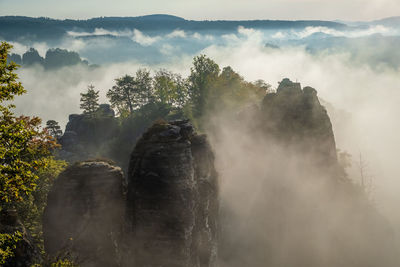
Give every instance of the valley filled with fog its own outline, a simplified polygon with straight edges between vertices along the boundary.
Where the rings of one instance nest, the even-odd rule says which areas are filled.
[[[81,113],[79,104],[81,95],[91,83],[100,93],[100,103],[109,103],[105,93],[115,85],[115,79],[127,74],[134,75],[139,68],[146,68],[154,74],[161,69],[166,69],[185,77],[189,76],[194,57],[203,54],[215,61],[221,68],[229,66],[247,81],[254,82],[261,79],[270,84],[273,90],[277,89],[281,80],[287,78],[304,86],[310,86],[318,91],[318,99],[326,109],[331,120],[337,149],[350,155],[347,172],[354,185],[362,183],[371,202],[388,220],[395,231],[396,236],[400,238],[399,190],[400,186],[398,156],[400,149],[400,127],[399,123],[400,103],[400,19],[396,18],[369,22],[292,22],[289,26],[282,22],[267,26],[251,22],[237,22],[226,25],[200,25],[173,16],[174,26],[166,29],[154,29],[150,26],[126,27],[123,22],[118,26],[105,26],[98,22],[99,26],[73,26],[66,28],[55,38],[40,35],[2,36],[0,31],[0,38],[15,46],[11,52],[21,56],[32,47],[45,59],[48,49],[60,48],[77,53],[88,64],[65,65],[52,69],[40,64],[23,65],[17,72],[23,85],[28,93],[15,99],[16,113],[32,116],[39,116],[43,121],[56,120],[64,128],[68,121],[68,115]],[[216,148],[217,168],[229,164],[219,158],[222,149],[235,153],[231,146],[234,141],[223,144],[213,141]],[[257,151],[254,155],[262,155],[265,151]],[[243,159],[231,157],[239,162]],[[224,185],[224,174],[220,184]]]

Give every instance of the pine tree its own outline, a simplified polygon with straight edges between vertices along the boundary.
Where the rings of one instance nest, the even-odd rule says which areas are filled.
[[[80,101],[81,101],[80,107],[83,111],[83,113],[88,115],[93,116],[94,114],[97,110],[99,106],[98,100],[99,98],[99,91],[95,91],[94,88],[96,88],[92,85],[89,85],[86,93],[80,93],[81,97]]]
[[[56,139],[60,138],[62,136],[62,132],[61,128],[58,123],[57,121],[53,120],[48,120],[46,123],[46,128],[48,132],[48,134]]]

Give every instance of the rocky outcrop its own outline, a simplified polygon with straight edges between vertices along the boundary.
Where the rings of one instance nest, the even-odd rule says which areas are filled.
[[[313,157],[313,160],[318,160],[319,164],[323,164],[329,166],[336,166],[337,162],[336,149],[335,141],[331,122],[326,110],[320,103],[317,95],[317,91],[309,86],[302,89],[300,83],[293,82],[286,78],[281,81],[277,89],[276,93],[268,93],[263,100],[261,107],[261,118],[262,126],[265,134],[278,140],[295,149],[303,154],[307,154]]]
[[[130,236],[128,241],[131,252],[129,259],[133,259],[134,266],[167,266],[182,267],[215,266],[217,254],[218,208],[218,198],[217,175],[213,164],[214,157],[206,138],[204,135],[197,135],[194,131],[193,126],[187,121],[175,121],[170,123],[160,122],[153,125],[142,137],[138,142],[131,156],[128,175],[127,213]]]
[[[107,150],[107,145],[110,140],[117,136],[119,131],[118,122],[115,118],[115,113],[108,104],[101,104],[95,114],[91,115],[83,114],[71,114],[63,136],[59,138],[59,142],[63,148],[60,153],[60,157],[71,162],[82,160],[92,157],[96,157],[101,152],[105,152],[102,150]]]
[[[399,262],[394,233],[389,224],[374,206],[363,188],[351,181],[336,157],[336,146],[330,119],[325,109],[319,102],[316,91],[310,87],[301,88],[300,84],[284,78],[275,93],[268,93],[263,100],[261,107],[253,106],[240,113],[233,125],[220,123],[224,129],[219,131],[217,136],[213,136],[213,140],[219,140],[215,144],[223,180],[227,181],[221,191],[221,243],[219,257],[224,266],[236,267],[247,266],[257,267],[270,266],[312,267],[332,267],[336,266],[349,267],[397,266]]]
[[[52,257],[58,257],[68,255],[81,266],[117,266],[119,259],[118,254],[123,225],[124,209],[123,184],[123,175],[121,169],[103,161],[85,161],[68,167],[57,179],[48,196],[48,203],[44,212],[43,225],[45,250]]]

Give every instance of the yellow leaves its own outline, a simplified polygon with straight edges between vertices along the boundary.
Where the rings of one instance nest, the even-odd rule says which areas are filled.
[[[5,264],[6,263],[8,258],[11,258],[14,254],[14,250],[16,249],[16,245],[22,238],[22,233],[18,231],[17,231],[12,234],[0,233],[0,264],[1,266]]]
[[[37,173],[41,168],[45,168],[47,163],[42,159],[51,155],[51,149],[58,145],[48,136],[46,132],[40,129],[41,119],[37,117],[32,117],[24,116],[16,117],[11,111],[12,105],[6,106],[1,105],[3,101],[13,99],[15,95],[19,95],[25,92],[20,82],[17,81],[17,75],[13,72],[17,67],[14,63],[7,64],[7,54],[11,46],[3,42],[0,46],[0,202],[8,202],[21,201],[31,193],[35,188],[38,177]]]

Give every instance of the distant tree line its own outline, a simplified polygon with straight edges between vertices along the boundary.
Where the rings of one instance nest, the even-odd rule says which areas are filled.
[[[232,31],[236,31],[240,25],[247,28],[266,29],[280,29],[314,27],[347,28],[347,26],[340,23],[329,21],[307,20],[298,21],[290,20],[255,20],[229,21],[225,20],[211,21],[202,21],[188,20],[178,17],[166,15],[149,15],[151,16],[131,17],[102,17],[83,20],[72,20],[70,19],[60,20],[42,17],[38,18],[15,16],[6,16],[0,17],[0,29],[1,37],[11,41],[20,39],[23,36],[28,36],[32,40],[54,40],[59,39],[66,35],[69,30],[76,29],[84,31],[92,31],[96,28],[102,28],[111,30],[122,29],[135,29],[152,32],[161,31],[172,31],[178,28],[187,31],[220,31],[225,32]]]
[[[45,58],[41,57],[37,50],[33,48],[28,49],[22,56],[14,53],[8,56],[8,62],[13,62],[19,65],[26,66],[38,65],[42,65],[46,69],[55,69],[66,66],[71,66],[79,64],[89,65],[89,61],[81,59],[78,53],[58,48],[49,49],[46,53]]]

